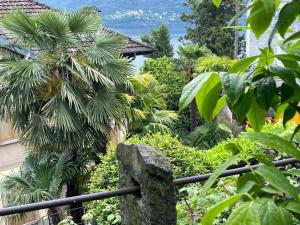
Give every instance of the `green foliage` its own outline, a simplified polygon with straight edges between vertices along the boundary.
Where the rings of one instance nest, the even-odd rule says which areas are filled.
[[[166,109],[164,89],[164,86],[159,83],[151,74],[142,74],[131,77],[130,81],[134,90],[134,96],[125,95],[129,99],[131,103],[128,109],[129,116],[128,125],[130,134],[136,134],[157,133],[155,132],[166,133],[171,132],[171,128],[176,120],[178,119],[177,113]]]
[[[201,149],[209,149],[213,147],[219,143],[220,142],[229,138],[230,137],[230,133],[220,128],[220,124],[216,123],[207,124],[196,127],[194,131],[193,131],[189,134],[183,139],[185,144],[189,146],[194,147]]]
[[[81,150],[87,146],[93,146],[95,151],[105,151],[105,146],[107,135],[111,129],[111,120],[118,122],[125,117],[126,102],[118,96],[118,92],[128,89],[128,77],[133,71],[128,60],[121,58],[120,54],[127,42],[120,36],[99,28],[100,24],[100,18],[97,11],[82,9],[74,12],[50,11],[42,12],[34,16],[29,16],[19,10],[1,18],[0,27],[15,38],[12,44],[26,48],[39,49],[39,53],[35,55],[30,55],[31,59],[19,59],[0,62],[0,68],[2,89],[0,95],[0,100],[3,111],[2,117],[10,117],[15,128],[19,130],[21,143],[30,147],[35,150],[42,149],[51,149],[51,151],[62,151],[66,149],[77,149]],[[83,45],[87,40],[92,43],[88,49]]]
[[[30,152],[28,156],[26,156],[22,165],[19,171],[15,171],[4,177],[0,182],[0,191],[6,196],[4,203],[5,207],[41,202],[58,198],[62,189],[62,185],[66,183],[72,179],[78,171],[74,162],[72,162],[73,152],[69,151],[66,151],[61,154],[38,154]],[[18,214],[7,218],[11,219],[19,219],[25,215],[23,214]],[[58,219],[59,215],[53,215],[53,219]],[[53,209],[49,209],[49,213],[53,212]]]
[[[209,72],[214,71],[214,72],[221,71],[229,71],[231,68],[236,62],[236,61],[231,59],[231,58],[225,56],[219,57],[215,55],[211,54],[208,55],[200,58],[199,57],[196,68],[197,73]]]
[[[164,57],[154,59],[147,59],[144,64],[141,70],[142,73],[149,73],[153,75],[160,84],[164,85],[164,90],[166,102],[166,108],[174,111],[178,111],[178,103],[182,90],[182,89],[187,82],[182,71],[177,68],[176,64],[172,58]],[[174,131],[180,133],[181,131],[185,131],[189,130],[189,120],[188,109],[179,113],[179,118],[174,124]]]
[[[198,184],[194,184],[187,187],[182,188],[178,191],[183,195],[186,196],[178,202],[177,207],[177,225],[198,225],[203,216],[212,205],[219,203],[226,198],[231,196],[236,193],[236,188],[232,185],[234,185],[235,179],[231,178],[229,179],[223,179],[218,182],[214,188],[209,190],[209,192],[205,195],[203,195],[203,190],[202,186]],[[224,221],[227,216],[228,216],[228,212],[223,212],[222,218],[218,219],[215,224],[222,225]]]
[[[271,133],[257,132],[262,130],[266,113],[271,108],[277,115],[283,112],[283,126],[286,127],[288,121],[292,119],[296,113],[299,113],[300,87],[298,82],[299,76],[299,57],[296,51],[292,51],[296,46],[289,48],[288,54],[275,55],[272,46],[272,41],[277,32],[284,38],[286,33],[299,16],[299,0],[287,2],[264,0],[251,1],[249,16],[247,22],[257,38],[263,35],[267,30],[271,30],[268,46],[260,51],[260,55],[244,59],[236,64],[229,73],[218,73],[221,84],[229,107],[239,120],[247,118],[255,132],[245,133],[242,137],[247,138],[265,147],[273,149],[286,156],[292,156],[299,159],[300,155],[299,147],[293,141],[293,137],[300,130],[298,125],[289,140]],[[229,216],[226,225],[249,225],[258,224],[262,225],[273,224],[283,225],[288,224],[299,224],[299,213],[297,209],[300,205],[298,189],[300,183],[293,183],[291,177],[273,166],[271,162],[265,159],[269,156],[265,155],[255,157],[263,163],[259,168],[251,173],[241,176],[237,182],[238,189],[243,194],[248,194],[250,198],[243,198],[235,205],[236,207]],[[208,211],[204,218],[210,218],[208,224],[212,224],[220,212],[217,204]],[[204,85],[197,86],[195,91],[187,88],[193,86],[188,83],[183,94],[184,100],[189,99],[188,93],[195,95],[205,89]],[[299,42],[299,35],[295,33],[288,39],[283,42]],[[210,100],[215,101],[216,92],[201,96]],[[279,17],[275,17],[276,11],[281,3]],[[214,78],[216,73],[210,73],[206,80]],[[232,202],[230,196],[225,202]],[[287,207],[293,201],[294,207]],[[283,64],[278,65],[277,59]],[[276,83],[275,78],[282,82]],[[221,171],[217,170],[217,175]],[[205,114],[202,109],[201,113]]]
[[[234,53],[234,31],[227,29],[223,29],[235,14],[235,7],[236,1],[230,0],[223,1],[219,8],[216,8],[214,4],[209,0],[198,1],[191,0],[187,0],[185,5],[189,8],[189,13],[182,14],[181,19],[185,22],[192,24],[193,26],[187,29],[187,33],[184,39],[189,40],[202,46],[204,45],[211,49],[213,53],[219,56],[226,56],[233,57]],[[217,5],[219,5],[220,0],[216,0]]]
[[[171,57],[173,56],[173,46],[171,43],[171,39],[169,30],[167,25],[163,24],[158,28],[156,29],[152,29],[151,34],[151,36],[147,35],[143,35],[141,38],[142,41],[148,44],[156,49],[156,51],[153,56],[151,56],[149,57],[155,58],[159,58],[164,56]]]
[[[141,70],[142,73],[148,73],[152,74],[159,83],[165,86],[166,100],[166,105],[168,109],[174,110],[178,110],[178,101],[180,97],[182,89],[186,83],[184,76],[181,72],[176,69],[176,64],[174,63],[172,58],[164,57],[154,59],[147,59],[144,64]]]
[[[248,158],[248,156],[259,152],[259,151],[255,144],[248,140],[240,138],[238,139],[231,139],[221,142],[220,144],[209,150],[205,151],[185,146],[176,138],[173,137],[169,134],[148,134],[143,137],[134,136],[125,142],[130,143],[139,143],[151,146],[162,152],[170,160],[173,172],[176,178],[202,174],[213,170],[223,162],[233,157],[233,152],[225,149],[226,145],[229,143],[235,143],[238,141],[242,149],[240,155],[241,158]],[[101,156],[101,163],[93,173],[88,184],[89,192],[98,192],[116,189],[118,184],[118,166],[115,154],[115,150],[116,146],[110,145],[107,155]],[[108,221],[108,216],[113,221],[118,221],[116,224],[119,224],[119,205],[117,198],[110,198],[103,200],[94,202],[87,204],[87,208],[96,216],[99,223],[105,225],[112,224]]]

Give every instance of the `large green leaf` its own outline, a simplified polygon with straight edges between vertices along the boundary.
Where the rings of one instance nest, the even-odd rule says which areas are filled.
[[[292,212],[296,213],[300,215],[300,205],[299,201],[298,201],[290,200],[292,201],[288,201],[285,206],[286,209]]]
[[[246,78],[247,77],[239,74],[234,74],[224,73],[221,78],[223,86],[223,89],[225,93],[227,101],[228,104],[231,109],[234,108],[235,104],[240,100],[240,96],[243,94],[244,86],[244,82]]]
[[[222,201],[210,208],[206,214],[202,217],[201,222],[202,225],[213,225],[214,222],[218,215],[222,213],[225,209],[231,206],[240,200],[243,197],[248,195],[243,194],[239,194],[230,197]]]
[[[242,194],[246,193],[250,193],[255,188],[256,190],[259,186],[263,185],[261,183],[261,181],[257,175],[252,173],[247,173],[238,178],[237,183],[237,192]]]
[[[223,0],[212,0],[212,1],[215,5],[215,6],[219,7],[221,5],[222,1]]]
[[[219,76],[216,74],[211,75],[209,78],[205,83],[205,87],[204,85],[203,88],[200,88],[196,96],[196,101],[199,113],[204,118],[206,122],[210,122],[213,118],[213,113],[217,105],[221,90],[222,87]]]
[[[256,142],[257,143],[267,146],[276,150],[280,152],[280,153],[287,154],[296,158],[299,160],[300,160],[300,151],[290,142],[274,134],[268,133],[246,133],[242,135],[244,137],[252,140]]]
[[[289,121],[295,116],[296,112],[296,107],[294,105],[290,105],[285,109],[283,117],[283,123],[284,127],[286,127],[286,123]]]
[[[250,124],[255,131],[260,131],[264,124],[265,112],[266,112],[257,102],[256,98],[254,97],[253,96],[250,108],[247,114],[247,119],[249,120]]]
[[[233,211],[229,217],[227,221],[226,225],[261,225],[259,214],[259,206],[256,202],[252,201],[244,203]]]
[[[287,194],[294,197],[296,199],[298,199],[298,195],[297,190],[293,185],[291,185],[287,178],[275,167],[273,166],[261,165],[256,171],[256,173],[260,174],[268,183],[278,190]]]
[[[212,118],[215,118],[225,106],[226,104],[226,96],[222,96],[222,97],[218,99],[217,103],[212,115]]]
[[[207,73],[200,74],[185,86],[183,89],[181,97],[179,101],[179,109],[182,110],[190,104],[193,100],[199,91],[203,86],[204,88],[206,83],[212,76],[214,77],[218,76],[218,74],[211,72]]]
[[[253,7],[251,8],[250,15],[248,19],[248,21],[252,30],[257,38],[259,38],[268,28],[271,23],[273,16],[275,12],[275,4],[273,0],[257,0],[253,2]]]
[[[250,109],[253,96],[252,95],[253,91],[249,90],[248,92],[240,97],[240,101],[235,105],[233,110],[234,110],[235,115],[238,121],[242,121],[245,117],[249,110]]]
[[[250,56],[252,57],[248,57],[244,59],[239,60],[238,62],[234,64],[230,70],[230,73],[237,73],[245,70],[253,63],[257,60],[258,56]]]
[[[261,203],[259,209],[261,221],[261,225],[288,225],[292,224],[291,221],[291,217],[288,213],[287,215],[282,208],[277,206],[274,201],[273,199],[263,199],[259,202]]]
[[[217,168],[205,183],[203,187],[202,193],[203,191],[204,195],[208,190],[208,189],[212,187],[212,186],[215,182],[218,177],[230,166],[235,164],[238,163],[239,159],[239,156],[237,155],[230,159],[231,160],[226,161]]]
[[[256,95],[258,103],[267,111],[272,104],[272,101],[275,96],[276,92],[277,92],[276,83],[273,77],[266,77],[259,80],[256,87]]]
[[[298,15],[300,10],[300,6],[298,2],[294,1],[291,2],[284,5],[284,6],[280,11],[277,23],[277,27],[278,31],[283,38],[285,34],[288,29],[291,25],[296,19]]]

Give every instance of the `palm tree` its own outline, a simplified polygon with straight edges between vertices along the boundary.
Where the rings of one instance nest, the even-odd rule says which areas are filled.
[[[0,62],[0,106],[2,119],[11,119],[15,128],[19,131],[21,143],[36,151],[43,149],[60,152],[68,150],[73,152],[73,161],[78,161],[79,156],[84,156],[95,159],[100,151],[104,154],[113,123],[121,123],[126,115],[124,110],[128,104],[125,98],[121,97],[121,92],[127,92],[132,89],[128,78],[133,72],[132,66],[127,59],[123,59],[120,52],[126,47],[126,41],[120,36],[101,28],[100,17],[96,10],[89,8],[85,8],[74,12],[54,11],[45,11],[33,16],[29,16],[19,10],[4,16],[0,20],[0,28],[14,38],[10,48],[26,49],[30,54],[23,59],[18,57]],[[80,195],[79,184],[74,177],[67,185],[67,196]],[[75,223],[81,223],[81,215],[73,214]],[[82,205],[72,204],[70,208],[77,208]],[[77,166],[84,166],[80,162]]]
[[[75,165],[72,161],[72,156],[71,152],[67,151],[59,155],[55,154],[51,155],[38,154],[32,153],[27,156],[18,172],[13,172],[2,180],[0,184],[0,189],[5,196],[7,206],[13,206],[51,200],[57,198],[61,192],[62,185],[74,176],[77,173]],[[51,224],[56,225],[61,219],[57,209],[55,208],[50,208],[48,212]]]
[[[164,86],[160,84],[151,74],[139,74],[131,78],[131,82],[134,90],[134,96],[132,96],[131,103],[130,107],[128,111],[130,114],[134,114],[134,116],[127,116],[134,119],[129,120],[129,129],[131,134],[142,133],[140,134],[150,133],[154,133],[158,132],[163,133],[171,132],[170,128],[173,124],[174,121],[178,119],[178,115],[174,111],[166,110],[166,104],[164,90]]]
[[[180,64],[185,74],[186,79],[189,83],[192,80],[196,71],[195,70],[196,63],[199,58],[209,54],[212,54],[210,50],[204,46],[200,46],[197,44],[188,44],[184,46],[179,46],[178,54],[180,58],[179,59]],[[190,130],[192,131],[196,128],[197,124],[197,120],[198,114],[197,108],[195,100],[193,100],[191,104],[190,115]]]

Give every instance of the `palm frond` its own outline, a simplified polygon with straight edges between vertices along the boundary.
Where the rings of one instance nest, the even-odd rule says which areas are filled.
[[[19,141],[25,145],[26,146],[32,146],[39,147],[47,145],[53,138],[51,127],[49,125],[46,119],[42,115],[36,114],[32,114],[27,122],[27,123],[25,127],[20,134]]]
[[[44,113],[44,115],[48,117],[50,121],[49,123],[53,124],[55,129],[63,130],[65,134],[69,132],[75,132],[79,130],[82,126],[82,122],[78,115],[70,106],[67,101],[62,101],[57,98],[53,98],[49,101],[48,101],[42,109]]]
[[[12,35],[17,38],[21,38],[23,39],[28,38],[33,39],[37,37],[38,33],[36,24],[28,15],[23,12],[19,10],[15,10],[8,14],[7,14],[1,18],[0,23],[1,30],[2,30]]]
[[[39,30],[42,34],[42,38],[46,40],[43,42],[55,45],[60,45],[67,51],[67,47],[72,47],[81,48],[81,40],[73,33],[69,27],[68,15],[66,12],[56,11],[43,11],[36,15],[33,19],[38,26]],[[44,49],[44,46],[38,46],[42,49]]]
[[[99,13],[95,10],[93,11],[86,8],[84,8],[79,10],[72,12],[67,15],[68,19],[68,25],[71,31],[75,33],[95,33],[98,31],[101,24],[100,19]]]
[[[128,81],[128,77],[133,75],[134,74],[134,70],[133,66],[130,62],[129,60],[119,57],[114,60],[106,63],[101,66],[101,73],[108,78],[117,85],[124,85]]]
[[[153,123],[157,123],[167,125],[172,125],[173,122],[177,120],[178,120],[178,114],[176,112],[167,110],[155,110],[153,114],[151,116],[151,122]]]
[[[160,133],[164,134],[166,133],[170,133],[172,132],[170,128],[165,125],[157,123],[151,123],[143,127],[142,132],[142,134],[156,133]]]
[[[97,127],[103,123],[109,123],[109,121],[116,120],[114,121],[119,121],[124,118],[124,114],[123,105],[121,101],[116,97],[114,93],[107,92],[103,91],[101,91],[96,94],[89,102],[86,107],[89,118],[89,122],[92,126]]]
[[[115,60],[115,58],[119,56],[124,49],[126,48],[127,42],[127,41],[124,36],[117,34],[114,33],[106,29],[102,28],[97,33],[94,46],[87,52],[87,56],[88,56],[91,62],[101,66],[104,64]]]

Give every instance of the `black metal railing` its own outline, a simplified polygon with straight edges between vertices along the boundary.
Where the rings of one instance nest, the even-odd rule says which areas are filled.
[[[131,187],[127,187],[105,192],[88,194],[79,196],[72,197],[53,200],[36,203],[4,208],[0,209],[0,216],[6,216],[15,214],[28,212],[56,207],[68,205],[78,202],[85,202],[104,199],[114,197],[131,194],[135,194],[140,192],[140,186],[133,186]],[[180,186],[192,183],[201,182],[206,180],[213,174],[211,173],[201,175],[183,178],[173,180],[174,186]],[[232,169],[227,170],[222,173],[219,177],[225,177],[247,173],[258,168],[259,164],[256,165],[248,166]],[[299,161],[293,158],[288,158],[290,159],[285,159],[273,162],[274,166],[279,167],[299,163]]]

